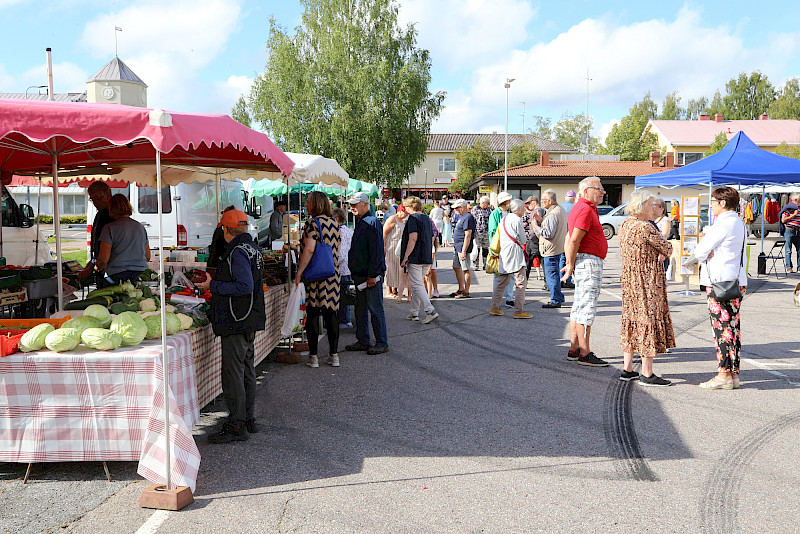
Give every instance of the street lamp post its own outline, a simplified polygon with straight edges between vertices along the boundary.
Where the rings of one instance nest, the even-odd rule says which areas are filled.
[[[424,203],[427,203],[428,195],[428,186],[427,188],[428,182],[428,169],[426,168],[424,169],[425,175],[425,186],[424,199]]]
[[[507,92],[506,107],[506,117],[505,140],[504,163],[504,191],[508,190],[507,184],[508,154],[508,116],[509,104],[508,106],[509,98],[509,90],[511,82],[516,80],[512,78],[507,78],[504,86]]]

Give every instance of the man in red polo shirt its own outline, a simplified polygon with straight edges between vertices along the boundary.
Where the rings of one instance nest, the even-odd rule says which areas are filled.
[[[575,291],[570,316],[570,330],[571,344],[568,354],[568,361],[576,361],[582,365],[597,367],[608,366],[608,362],[598,358],[590,349],[589,337],[596,314],[597,303],[602,282],[603,261],[607,255],[608,245],[603,233],[596,206],[602,202],[605,194],[599,177],[588,177],[579,182],[579,198],[568,215],[568,234],[565,245],[566,264],[562,281],[568,280],[574,274]]]

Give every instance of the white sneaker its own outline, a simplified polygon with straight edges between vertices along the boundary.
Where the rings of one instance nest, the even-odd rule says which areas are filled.
[[[429,314],[427,314],[425,318],[422,321],[425,325],[439,318],[439,316],[438,312],[434,311],[433,313]]]
[[[338,354],[334,355],[330,355],[327,360],[328,365],[330,365],[333,367],[338,367],[340,366]]]
[[[415,321],[419,321],[419,319],[418,315],[409,314],[407,317],[408,320]]]
[[[305,364],[308,366],[312,368],[317,368],[319,367],[318,356],[314,355],[309,356],[309,361]]]

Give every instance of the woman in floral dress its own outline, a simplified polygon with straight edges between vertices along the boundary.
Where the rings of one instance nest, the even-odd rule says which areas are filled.
[[[386,298],[395,298],[399,301],[402,301],[404,289],[409,286],[407,274],[405,274],[400,266],[400,259],[396,253],[396,249],[401,240],[404,228],[406,223],[407,215],[403,206],[399,206],[397,213],[386,220],[383,226],[383,230],[385,249],[386,268],[385,281],[388,293]]]
[[[667,386],[672,383],[653,373],[653,357],[676,345],[667,297],[664,265],[659,256],[671,256],[672,246],[650,220],[655,213],[656,199],[649,191],[641,190],[633,193],[625,211],[630,217],[620,226],[619,237],[620,254],[622,261],[622,311],[621,344],[624,355],[624,370],[619,379],[626,381],[638,379],[642,386]],[[639,353],[642,360],[641,375],[633,370],[633,353]]]

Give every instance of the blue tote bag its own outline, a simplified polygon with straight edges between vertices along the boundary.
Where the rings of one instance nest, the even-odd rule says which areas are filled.
[[[333,256],[333,251],[331,246],[323,242],[322,237],[322,230],[318,218],[313,218],[317,227],[319,235],[319,239],[316,245],[311,259],[303,274],[304,281],[316,281],[332,277],[336,275],[336,269]]]

